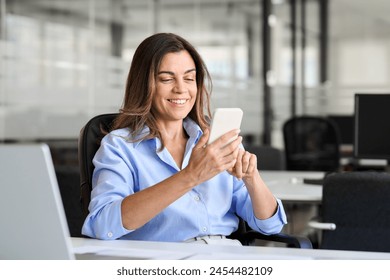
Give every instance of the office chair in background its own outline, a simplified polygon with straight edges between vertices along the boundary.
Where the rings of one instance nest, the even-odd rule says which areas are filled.
[[[89,120],[80,131],[78,152],[80,169],[80,177],[81,199],[83,211],[85,216],[89,213],[88,208],[92,187],[92,178],[94,167],[92,160],[96,152],[100,145],[100,141],[103,136],[102,129],[107,130],[108,131],[113,121],[118,114],[114,113],[110,114],[104,114],[96,116]],[[282,233],[273,235],[265,235],[248,229],[246,224],[242,219],[240,222],[239,229],[229,237],[240,240],[245,245],[249,245],[254,243],[256,239],[276,242],[285,244],[286,246],[300,248],[312,248],[312,244],[308,238],[299,236],[294,236]]]
[[[332,120],[318,116],[296,116],[286,121],[283,126],[283,130],[284,146],[287,170],[318,171],[325,171],[329,172],[338,171],[340,167],[340,147],[341,143],[339,130]]]
[[[257,157],[257,168],[260,170],[285,170],[285,159],[283,151],[275,147],[263,145],[257,145],[249,144],[244,146],[245,150],[256,155]]]
[[[370,251],[390,252],[390,205],[389,201],[390,195],[390,173],[371,171],[357,171],[355,172],[334,173],[327,176],[324,181],[323,190],[322,206],[319,219],[309,222],[309,227],[319,230],[320,240],[319,248],[324,249],[347,250]]]

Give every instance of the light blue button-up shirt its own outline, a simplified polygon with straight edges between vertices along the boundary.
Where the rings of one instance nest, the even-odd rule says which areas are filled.
[[[218,234],[228,236],[238,228],[238,215],[248,222],[249,226],[254,230],[267,234],[278,233],[287,222],[285,212],[281,202],[278,198],[278,209],[272,217],[264,220],[257,219],[254,215],[250,198],[244,183],[225,171],[195,187],[170,205],[143,226],[135,230],[129,230],[123,227],[121,219],[121,203],[124,198],[158,183],[180,171],[180,169],[166,148],[160,151],[161,143],[157,138],[139,141],[127,141],[131,137],[128,128],[113,131],[104,137],[93,161],[95,168],[93,175],[93,187],[89,208],[90,212],[85,221],[82,230],[84,235],[100,239],[123,239],[161,241],[182,241],[198,236]],[[200,127],[188,117],[184,122],[183,126],[189,136],[186,147],[182,168],[186,167],[189,161],[192,150],[202,134]],[[148,133],[149,129],[145,128],[143,133]]]

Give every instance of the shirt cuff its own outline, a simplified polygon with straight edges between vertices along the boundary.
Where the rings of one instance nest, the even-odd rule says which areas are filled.
[[[134,230],[129,230],[123,227],[121,216],[121,206],[122,200],[118,200],[109,205],[108,204],[99,215],[100,215],[96,225],[95,232],[96,238],[106,240],[111,240],[118,239]]]
[[[287,219],[285,211],[282,203],[281,200],[276,198],[277,204],[278,204],[277,209],[275,214],[269,218],[263,220],[255,217],[255,221],[259,231],[264,234],[275,234],[281,232],[282,229],[285,224],[287,224]]]

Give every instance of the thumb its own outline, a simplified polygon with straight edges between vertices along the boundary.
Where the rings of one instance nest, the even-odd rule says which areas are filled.
[[[196,146],[197,147],[203,148],[207,143],[209,138],[209,129],[206,128],[204,131],[203,135],[200,138]]]

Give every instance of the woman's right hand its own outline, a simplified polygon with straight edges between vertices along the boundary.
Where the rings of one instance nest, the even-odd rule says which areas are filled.
[[[187,166],[185,169],[191,178],[195,183],[197,185],[212,178],[223,171],[233,168],[236,162],[238,154],[239,146],[242,142],[242,138],[239,134],[240,130],[233,130],[225,134],[210,144],[207,144],[209,137],[209,131],[207,128],[193,149],[191,157]],[[228,144],[227,144],[231,138],[236,139]]]

